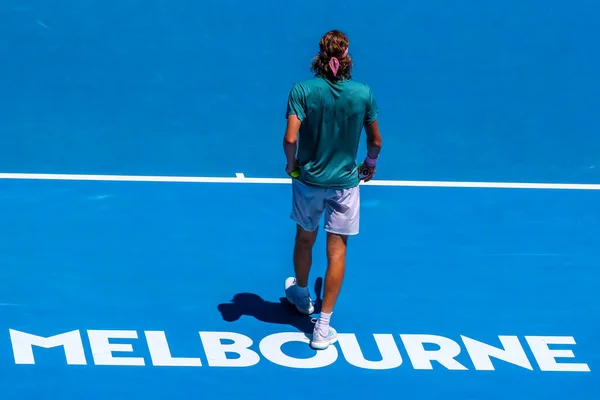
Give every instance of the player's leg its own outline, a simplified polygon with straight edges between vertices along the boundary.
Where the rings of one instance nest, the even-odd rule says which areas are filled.
[[[332,313],[338,298],[344,278],[346,265],[346,253],[348,236],[330,232],[327,232],[327,243],[326,248],[328,264],[325,278],[324,291],[322,302],[322,314],[330,314]]]
[[[337,341],[337,332],[330,325],[330,320],[341,289],[345,273],[348,236],[357,235],[359,231],[360,201],[359,186],[343,190],[336,190],[326,203],[325,229],[327,233],[327,255],[328,263],[325,281],[321,315],[315,325],[311,346],[316,349],[324,349]]]
[[[293,256],[294,267],[296,283],[300,288],[307,288],[309,275],[312,264],[313,248],[317,237],[318,227],[312,231],[307,231],[301,226],[297,224]]]
[[[292,184],[292,212],[291,217],[297,224],[293,256],[295,276],[287,278],[285,284],[286,299],[296,307],[301,314],[311,314],[315,311],[308,290],[308,279],[312,263],[312,257],[313,247],[317,237],[318,227],[325,205],[322,189],[314,188],[293,179]]]

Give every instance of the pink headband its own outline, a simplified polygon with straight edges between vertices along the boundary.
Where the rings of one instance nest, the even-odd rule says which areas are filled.
[[[337,73],[339,69],[339,65],[340,65],[339,59],[343,59],[348,55],[348,48],[346,48],[345,53],[344,51],[343,55],[338,58],[332,56],[329,62],[329,65],[332,71],[334,76],[337,76]]]

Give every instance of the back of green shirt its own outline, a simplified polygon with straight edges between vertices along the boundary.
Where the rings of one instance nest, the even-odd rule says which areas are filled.
[[[365,84],[350,80],[335,82],[319,77],[315,77],[294,84],[289,94],[286,116],[296,115],[301,121],[298,144],[298,160],[301,172],[299,180],[312,186],[341,189],[353,187],[359,185],[358,167],[356,162],[359,142],[364,124],[371,124],[376,120],[378,111],[374,97],[369,87]]]

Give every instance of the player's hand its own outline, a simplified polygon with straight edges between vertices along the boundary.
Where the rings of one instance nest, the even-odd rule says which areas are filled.
[[[286,173],[286,174],[290,175],[292,172],[293,171],[298,168],[298,164],[297,160],[293,160],[292,163],[288,163],[285,169]]]
[[[365,182],[369,182],[373,177],[375,174],[376,170],[376,166],[369,166],[365,163],[364,162],[361,166],[360,172],[361,176],[361,180]]]

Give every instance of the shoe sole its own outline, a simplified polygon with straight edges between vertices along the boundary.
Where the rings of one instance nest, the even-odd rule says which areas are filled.
[[[334,344],[338,342],[338,340],[337,335],[335,338],[325,342],[316,342],[310,341],[309,345],[312,349],[317,350],[324,350],[328,348],[329,346]]]

